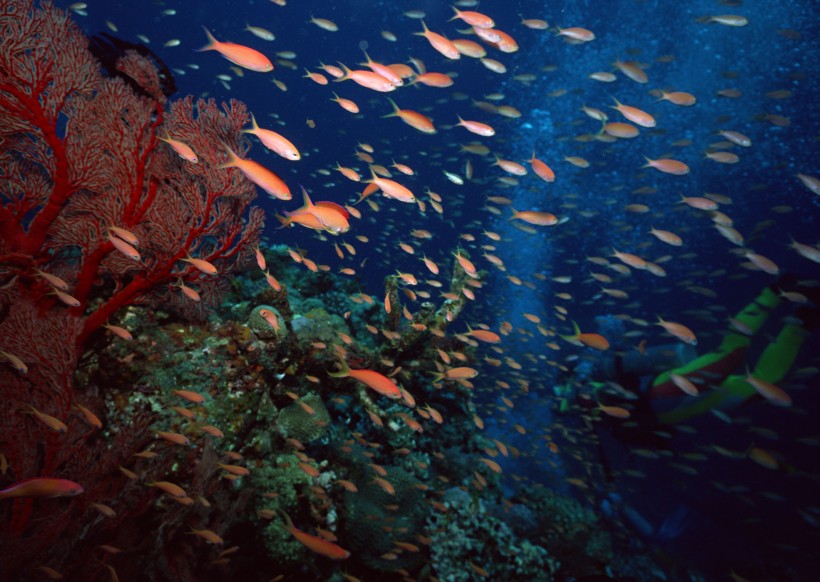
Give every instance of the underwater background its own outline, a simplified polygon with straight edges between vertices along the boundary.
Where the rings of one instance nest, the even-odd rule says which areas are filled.
[[[45,2],[0,1],[0,580],[813,580],[820,538],[818,353],[820,320],[819,5],[814,1],[406,1]]]

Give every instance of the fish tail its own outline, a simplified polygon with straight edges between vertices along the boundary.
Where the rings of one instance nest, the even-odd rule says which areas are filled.
[[[255,119],[255,117],[253,113],[251,113],[251,121],[252,127],[249,129],[244,129],[243,128],[242,133],[248,133],[252,134],[257,131],[259,127]]]
[[[288,514],[283,510],[279,510],[279,512],[283,517],[285,521],[286,525],[287,528],[290,529],[294,528],[293,522],[292,521]]]
[[[382,116],[382,118],[387,118],[394,117],[398,116],[398,113],[400,109],[394,101],[389,97],[387,97],[388,100],[391,104],[393,108],[393,112],[390,113]]]
[[[208,44],[196,50],[199,52],[214,50],[217,45],[219,41],[216,40],[206,27],[202,26],[203,29],[206,35],[208,40]]]
[[[230,168],[231,167],[236,167],[236,163],[239,159],[239,158],[229,145],[224,142],[221,142],[227,152],[229,156],[229,160],[226,162],[218,166],[218,169]]]
[[[436,372],[430,372],[434,377],[432,381],[433,384],[440,382],[445,379],[445,375],[444,373]]]
[[[413,33],[414,35],[425,36],[428,31],[429,33],[429,30],[424,20],[421,20],[422,28],[423,26],[423,31],[421,32],[415,32]]]
[[[340,361],[342,368],[337,372],[328,372],[328,375],[335,378],[347,377],[351,371],[345,361],[340,359]]]
[[[339,64],[343,72],[343,76],[338,78],[334,79],[334,82],[341,82],[350,79],[350,75],[352,72],[348,67],[341,62],[337,61]]]

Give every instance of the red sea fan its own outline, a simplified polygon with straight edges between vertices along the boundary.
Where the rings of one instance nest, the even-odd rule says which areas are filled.
[[[264,213],[252,205],[256,188],[238,172],[219,168],[227,144],[241,152],[241,129],[250,119],[245,105],[235,100],[220,107],[216,102],[187,98],[171,104],[163,93],[164,83],[153,61],[133,50],[116,61],[117,77],[106,78],[88,48],[88,40],[64,13],[45,1],[39,10],[33,0],[0,0],[0,326],[0,452],[9,466],[0,477],[0,487],[31,477],[54,476],[85,484],[88,500],[7,500],[0,503],[0,579],[14,579],[50,540],[61,538],[65,552],[78,550],[84,539],[75,533],[88,530],[90,514],[73,510],[91,501],[97,483],[108,483],[105,496],[111,503],[120,495],[130,496],[129,505],[144,508],[153,491],[143,487],[123,489],[125,481],[116,467],[135,452],[128,438],[105,441],[75,411],[74,371],[88,338],[127,305],[167,302],[169,296],[189,302],[175,285],[182,282],[207,298],[225,285],[220,282],[250,258],[262,232]],[[110,227],[122,228],[136,236],[139,261],[124,255]],[[60,436],[29,413],[31,406],[68,424],[68,432]],[[182,159],[162,137],[183,141],[197,152],[198,164]],[[219,274],[206,276],[185,260],[189,255],[213,263]],[[5,353],[21,360],[28,371],[16,370]],[[140,419],[143,432],[151,425],[152,416]],[[65,289],[55,289],[55,276],[65,283]],[[93,462],[78,462],[93,452]]]

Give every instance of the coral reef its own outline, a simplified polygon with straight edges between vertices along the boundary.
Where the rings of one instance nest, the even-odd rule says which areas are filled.
[[[532,539],[536,539],[550,549],[552,555],[560,561],[562,570],[577,576],[601,574],[613,558],[613,541],[606,528],[601,527],[601,521],[596,513],[576,500],[540,486],[528,491],[527,506],[539,516],[549,518],[540,522],[540,526]]]
[[[46,3],[38,10],[32,1],[18,0],[5,4],[0,19],[4,48],[0,57],[0,162],[4,183],[0,220],[0,348],[22,361],[24,368],[0,367],[0,384],[5,388],[0,406],[4,421],[0,445],[9,469],[4,478],[18,481],[35,476],[70,476],[84,486],[84,495],[70,504],[18,501],[3,511],[14,526],[1,528],[5,559],[0,567],[0,577],[13,579],[30,560],[50,549],[55,556],[87,557],[93,536],[79,534],[100,518],[87,510],[93,502],[132,508],[108,519],[107,526],[142,516],[157,493],[152,488],[136,487],[118,468],[153,439],[156,409],[134,402],[128,420],[117,414],[110,391],[75,388],[73,375],[89,342],[97,342],[105,325],[108,341],[126,341],[133,335],[115,321],[129,305],[163,303],[192,312],[195,297],[212,306],[224,287],[224,277],[249,260],[265,220],[260,209],[250,207],[256,191],[240,174],[217,169],[223,155],[220,140],[239,147],[242,126],[249,120],[245,106],[235,101],[221,109],[215,101],[167,101],[158,70],[149,57],[128,51],[118,60],[117,69],[132,81],[103,77],[82,33],[63,12]],[[182,158],[159,138],[182,134],[197,154],[198,164]],[[30,407],[67,425],[64,437],[54,433],[39,417],[20,412]],[[180,458],[162,448],[154,464],[156,478]],[[186,450],[186,464],[205,449]],[[204,484],[211,478],[207,472],[193,479]],[[177,530],[169,525],[164,530],[166,539]],[[102,439],[97,425],[106,426]],[[33,525],[46,519],[51,526]]]
[[[450,489],[445,493],[444,502],[449,511],[431,514],[430,528],[433,533],[431,548],[432,566],[438,578],[450,582],[457,582],[480,579],[549,581],[558,567],[558,563],[545,548],[517,537],[506,523],[491,515],[482,499],[473,497],[462,489]]]
[[[393,571],[399,568],[413,568],[426,560],[426,552],[408,551],[396,545],[396,541],[420,545],[416,538],[423,533],[427,511],[423,503],[424,494],[419,487],[421,483],[415,476],[399,467],[383,467],[385,472],[383,479],[392,485],[394,492],[389,492],[372,477],[367,477],[364,472],[356,472],[361,477],[355,481],[359,486],[359,492],[345,494],[345,537],[351,549],[366,566],[377,571]]]
[[[271,343],[276,344],[275,340],[284,341],[289,332],[283,316],[276,308],[266,305],[259,305],[253,309],[248,319],[248,326],[259,339],[266,340],[266,347],[269,348]]]
[[[281,410],[276,420],[277,427],[283,436],[287,438],[293,438],[303,443],[308,443],[321,437],[326,431],[331,421],[328,411],[319,395],[314,393],[309,393],[299,398],[299,400]]]

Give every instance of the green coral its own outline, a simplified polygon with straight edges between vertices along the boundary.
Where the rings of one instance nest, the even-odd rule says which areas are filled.
[[[327,313],[323,308],[314,308],[300,316],[296,315],[291,323],[295,335],[300,342],[314,342],[318,341],[323,342],[330,343],[338,340],[338,332],[350,332],[343,318],[337,315]]]
[[[285,529],[280,510],[293,515],[296,511],[299,497],[308,486],[312,484],[312,479],[298,467],[299,459],[293,454],[282,454],[276,456],[271,463],[253,470],[248,478],[252,487],[263,494],[257,496],[257,511],[266,510],[275,516],[270,520],[265,520],[262,530],[266,547],[271,558],[278,562],[286,562],[301,559],[305,554],[305,548]]]
[[[604,567],[613,559],[613,540],[607,531],[600,527],[596,513],[571,497],[564,496],[544,487],[535,487],[530,493],[528,505],[539,517],[539,521],[543,526],[538,535],[554,554],[561,555],[562,567],[576,575],[591,575],[603,573]]]
[[[280,432],[287,438],[294,438],[304,443],[310,442],[324,435],[331,420],[328,411],[319,395],[314,393],[310,393],[300,398],[301,403],[305,404],[313,410],[314,414],[310,414],[299,402],[295,402],[281,410],[277,419],[277,425]]]
[[[391,571],[401,568],[413,569],[427,559],[423,552],[400,552],[393,542],[400,541],[419,545],[415,537],[423,532],[427,511],[423,493],[419,487],[420,481],[410,473],[398,467],[385,467],[387,475],[383,478],[395,488],[394,496],[384,490],[373,478],[362,473],[360,479],[355,479],[359,492],[345,494],[345,539],[350,549],[362,563],[375,570],[382,571]],[[399,557],[391,561],[380,556],[389,553],[396,553]]]
[[[258,305],[251,313],[248,319],[248,326],[261,340],[282,340],[288,333],[283,316],[276,308],[268,305]],[[267,310],[276,316],[278,323],[278,329],[274,328],[271,324],[261,313],[263,310]]]
[[[507,524],[488,513],[484,502],[459,489],[453,489],[447,492],[445,504],[450,509],[446,512],[434,513],[431,519],[430,529],[433,533],[431,547],[433,568],[440,580],[450,582],[462,582],[487,579],[471,568],[468,562],[484,569],[492,580],[525,580],[533,582],[546,582],[554,579],[553,575],[559,566],[544,548],[516,536]]]

